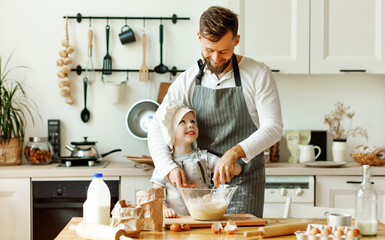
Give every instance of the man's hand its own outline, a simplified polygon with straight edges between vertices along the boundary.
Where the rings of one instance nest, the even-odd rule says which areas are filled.
[[[188,186],[186,180],[185,173],[181,168],[177,167],[175,168],[168,173],[170,174],[167,175],[171,183],[175,186],[187,187]]]
[[[231,180],[234,176],[234,170],[236,162],[239,158],[245,157],[245,154],[242,148],[238,145],[236,145],[236,146],[228,150],[221,158],[218,162],[215,168],[213,180],[216,187],[219,187],[219,184],[225,184],[226,182],[230,182]]]

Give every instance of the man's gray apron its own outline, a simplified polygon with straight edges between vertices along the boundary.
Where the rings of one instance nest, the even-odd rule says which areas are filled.
[[[196,114],[200,135],[198,138],[198,146],[202,149],[206,149],[212,153],[221,156],[228,150],[251,135],[257,129],[250,116],[248,111],[243,93],[242,86],[237,60],[235,54],[233,54],[232,61],[234,78],[236,87],[232,88],[212,89],[201,86],[201,80],[204,73],[205,64],[199,59],[198,63],[200,70],[195,79],[195,87],[193,95],[192,104]],[[265,173],[263,152],[246,164],[241,160],[236,160],[242,167],[241,174],[233,178],[230,184],[238,185],[238,189],[234,195],[226,213],[250,213],[258,217],[262,217],[263,213],[264,197]]]

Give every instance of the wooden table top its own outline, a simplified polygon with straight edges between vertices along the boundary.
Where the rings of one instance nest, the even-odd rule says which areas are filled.
[[[169,230],[165,230],[157,232],[143,231],[140,233],[140,237],[135,239],[251,239],[260,239],[257,237],[252,237],[244,238],[244,232],[246,231],[257,230],[258,226],[251,226],[249,227],[238,227],[234,234],[227,234],[223,232],[219,234],[214,234],[210,228],[191,228],[190,231],[172,232]],[[76,226],[83,219],[79,217],[74,217],[66,226],[55,239],[58,240],[81,240],[82,238],[78,237],[75,231],[69,229],[69,226]],[[301,221],[308,220],[313,223],[320,224],[326,224],[326,219],[297,219],[289,218],[287,219],[265,219],[268,220],[268,226],[279,224],[289,223]],[[385,239],[385,225],[378,221],[378,230],[377,236],[371,237],[362,237],[361,240],[376,240]],[[294,234],[285,236],[267,238],[270,240],[274,240],[278,239],[283,240],[296,240],[296,236]]]

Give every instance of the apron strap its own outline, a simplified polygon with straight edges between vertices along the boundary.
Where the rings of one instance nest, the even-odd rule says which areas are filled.
[[[232,59],[233,70],[235,81],[235,85],[238,86],[242,86],[241,81],[239,69],[237,59],[235,54],[233,54]]]
[[[204,64],[200,58],[197,62],[198,64],[199,69],[199,73],[196,75],[195,80],[195,84],[197,85],[201,85],[201,80],[204,74],[204,69],[206,65],[206,61]]]
[[[233,54],[232,56],[233,74],[234,72],[235,85],[238,86],[242,86],[239,69],[237,59],[235,54]],[[199,69],[199,73],[196,75],[195,80],[195,84],[197,85],[201,85],[201,80],[204,74],[204,69],[206,65],[206,62],[203,63],[203,62],[200,58],[197,62]]]

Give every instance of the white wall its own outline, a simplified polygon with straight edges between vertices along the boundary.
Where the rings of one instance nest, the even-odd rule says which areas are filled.
[[[65,37],[65,15],[76,15],[79,11],[83,15],[106,16],[170,16],[174,13],[181,17],[191,17],[190,21],[180,21],[176,24],[164,20],[164,64],[170,67],[175,66],[180,69],[185,69],[195,63],[200,56],[200,47],[196,37],[200,14],[211,5],[224,5],[226,0],[206,1],[202,0],[190,1],[166,0],[162,1],[154,0],[115,0],[111,1],[89,0],[78,1],[18,0],[10,1],[2,0],[0,11],[0,55],[6,57],[14,50],[12,65],[26,65],[33,70],[18,72],[12,76],[25,80],[29,87],[28,91],[38,105],[42,120],[33,126],[29,122],[25,136],[47,136],[47,119],[60,119],[62,123],[62,155],[70,154],[64,148],[64,144],[68,144],[72,141],[81,141],[83,136],[88,136],[89,140],[96,141],[101,152],[106,152],[115,148],[123,148],[123,154],[132,155],[148,154],[146,141],[137,140],[129,134],[125,126],[126,111],[135,102],[146,97],[156,100],[159,82],[171,80],[169,74],[162,75],[150,73],[150,95],[145,97],[145,84],[138,81],[138,73],[130,73],[130,78],[123,101],[118,104],[112,104],[108,101],[105,88],[99,79],[88,88],[88,108],[92,115],[89,123],[83,123],[80,118],[80,113],[83,108],[83,91],[82,76],[77,76],[74,72],[70,73],[72,95],[76,102],[72,105],[67,105],[59,93],[56,60],[62,47],[60,43]],[[385,142],[385,77],[377,75],[340,75],[322,76],[276,75],[282,103],[285,129],[325,129],[322,118],[334,108],[333,104],[339,100],[352,107],[357,113],[353,125],[367,127],[369,134],[369,142],[359,138],[349,139],[349,145],[354,146],[360,143],[384,146]],[[110,36],[110,51],[114,68],[139,68],[142,62],[141,33],[143,21],[129,20],[127,24],[135,30],[137,43],[121,45],[117,36],[124,24],[124,20],[110,20],[111,29]],[[70,44],[76,48],[75,53],[70,55],[73,59],[72,67],[81,64],[84,68],[87,61],[87,34],[89,23],[87,19],[80,23],[70,19],[69,26]],[[146,21],[147,45],[147,65],[152,68],[159,64],[159,21]],[[102,68],[102,59],[106,53],[105,34],[105,20],[92,20],[92,28],[94,32],[94,52],[93,60],[96,68]],[[114,73],[109,79],[122,82],[126,77],[124,73]],[[109,159],[125,161],[121,154],[113,154]]]

